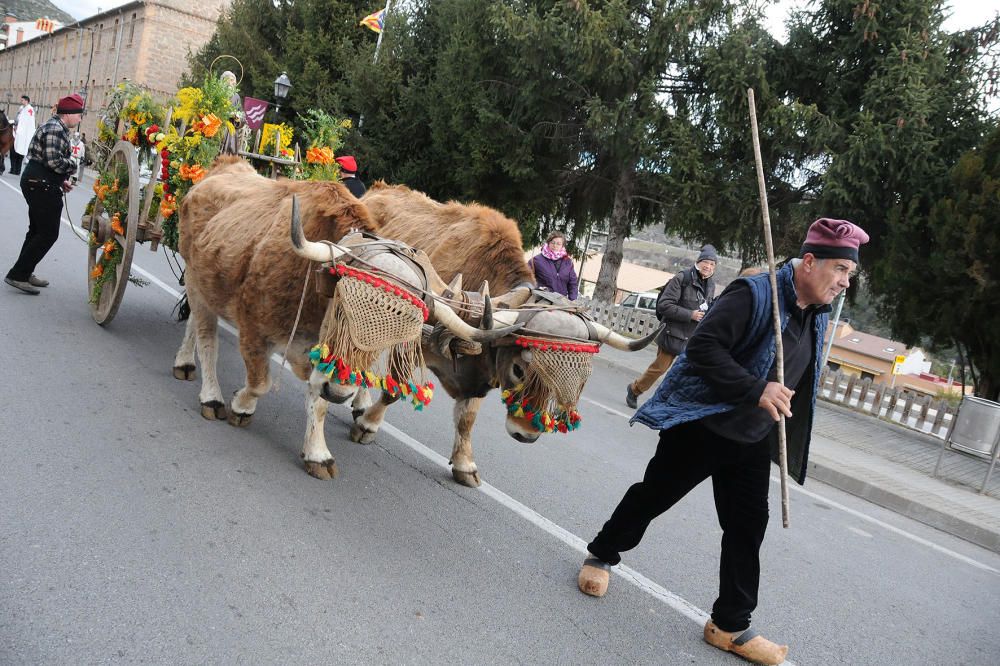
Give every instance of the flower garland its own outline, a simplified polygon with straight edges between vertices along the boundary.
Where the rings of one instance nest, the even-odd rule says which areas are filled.
[[[93,210],[95,202],[100,201],[104,209],[110,217],[110,227],[112,232],[118,236],[124,236],[126,232],[121,217],[128,214],[127,187],[121,187],[123,179],[127,184],[127,174],[121,166],[117,171],[101,173],[93,186],[95,196],[88,205],[88,212]],[[116,276],[115,269],[122,259],[125,252],[115,236],[111,236],[103,244],[98,244],[96,233],[91,231],[88,241],[92,249],[101,248],[101,253],[89,275],[93,281],[90,298],[90,303],[98,303],[104,286]]]
[[[560,412],[554,415],[545,410],[540,410],[532,406],[522,394],[524,387],[522,383],[511,389],[504,389],[501,393],[501,397],[509,415],[528,420],[539,432],[550,433],[554,432],[567,433],[578,428],[582,420],[579,412],[574,409]]]
[[[363,388],[379,388],[392,397],[402,397],[408,399],[416,411],[420,411],[432,401],[434,385],[430,382],[418,385],[412,381],[401,383],[388,374],[383,377],[366,370],[354,370],[346,362],[330,353],[328,345],[315,345],[310,351],[309,356],[310,361],[317,371],[326,376],[332,381],[345,385],[351,385]]]
[[[233,110],[228,86],[215,77],[207,76],[200,88],[189,87],[178,90],[172,118],[188,125],[183,135],[172,126],[162,140],[157,143],[160,157],[160,178],[163,183],[158,209],[162,217],[163,242],[167,247],[176,250],[178,246],[178,208],[188,190],[205,177],[208,167],[221,151],[223,118],[231,117]]]

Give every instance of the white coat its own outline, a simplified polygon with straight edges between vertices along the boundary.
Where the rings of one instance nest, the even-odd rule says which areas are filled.
[[[27,154],[30,143],[35,133],[36,128],[35,123],[35,112],[32,106],[29,104],[21,107],[17,115],[16,121],[14,150],[22,156]]]

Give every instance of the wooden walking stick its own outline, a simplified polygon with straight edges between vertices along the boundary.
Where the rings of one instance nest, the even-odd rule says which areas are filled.
[[[763,225],[770,279],[773,321],[776,339],[777,382],[784,386],[784,367],[782,335],[774,253],[769,216],[769,212],[760,147],[753,89],[748,87],[748,96],[754,152],[762,210]],[[782,512],[782,523],[784,528],[789,528],[789,502],[786,425],[784,415],[779,412],[779,460]]]

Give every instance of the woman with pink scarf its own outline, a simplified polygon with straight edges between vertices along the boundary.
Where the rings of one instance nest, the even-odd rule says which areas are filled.
[[[571,259],[565,249],[565,236],[557,231],[550,234],[540,253],[532,258],[531,263],[538,286],[566,296],[571,300],[576,300],[578,296],[578,278]]]

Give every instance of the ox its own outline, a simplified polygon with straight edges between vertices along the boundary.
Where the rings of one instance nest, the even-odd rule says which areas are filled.
[[[227,410],[216,373],[218,316],[224,317],[239,327],[239,348],[246,367],[246,384],[233,395],[228,411],[228,422],[239,427],[249,424],[258,400],[270,388],[269,357],[273,349],[285,349],[291,368],[300,379],[308,381],[306,437],[301,456],[310,475],[327,480],[336,474],[336,464],[326,445],[323,428],[328,402],[341,403],[351,398],[358,387],[333,381],[313,368],[308,349],[318,340],[328,339],[352,305],[332,306],[333,300],[304,285],[314,261],[331,262],[345,255],[346,250],[337,245],[351,229],[373,232],[378,228],[365,207],[338,182],[274,181],[258,175],[248,164],[235,157],[223,157],[183,199],[180,218],[180,252],[186,264],[185,276],[190,313],[184,339],[174,361],[174,375],[179,379],[194,379],[195,351],[202,366],[201,413],[207,419],[227,419]],[[367,255],[365,266],[404,285],[430,285],[429,289],[444,289],[437,275],[428,276],[393,252],[383,251]],[[482,332],[464,322],[444,304],[433,304],[431,321],[440,323],[462,340],[489,341],[503,332]],[[413,312],[397,305],[377,313],[385,324],[413,325]],[[360,357],[371,359],[389,348],[369,347],[359,351]],[[417,319],[411,345],[417,345],[423,320]],[[410,300],[428,300],[431,294],[425,289]],[[305,241],[303,233],[320,242]]]
[[[524,332],[541,339],[607,342],[618,349],[637,350],[649,343],[659,331],[641,340],[629,340],[582,316],[580,308],[558,295],[534,290],[534,276],[524,257],[521,234],[515,222],[493,209],[477,204],[441,203],[404,186],[390,186],[378,181],[362,198],[384,235],[426,252],[440,278],[451,282],[456,293],[463,278],[468,285],[486,284],[497,293],[495,320],[500,324],[526,323]],[[438,328],[428,336],[426,326],[423,347],[425,361],[454,401],[455,437],[451,459],[453,479],[474,488],[482,482],[472,452],[471,431],[483,398],[494,388],[510,390],[520,385],[530,373],[533,356],[532,350],[514,345],[509,337],[497,345],[468,346]],[[356,409],[351,438],[358,443],[371,443],[393,398],[383,394],[380,400],[363,411]],[[537,422],[509,410],[505,425],[509,435],[520,442],[534,442],[541,435]],[[576,403],[590,371],[590,357],[570,375],[560,388],[565,402]],[[491,328],[488,315],[480,325]],[[540,362],[536,351],[534,360],[536,367]]]

